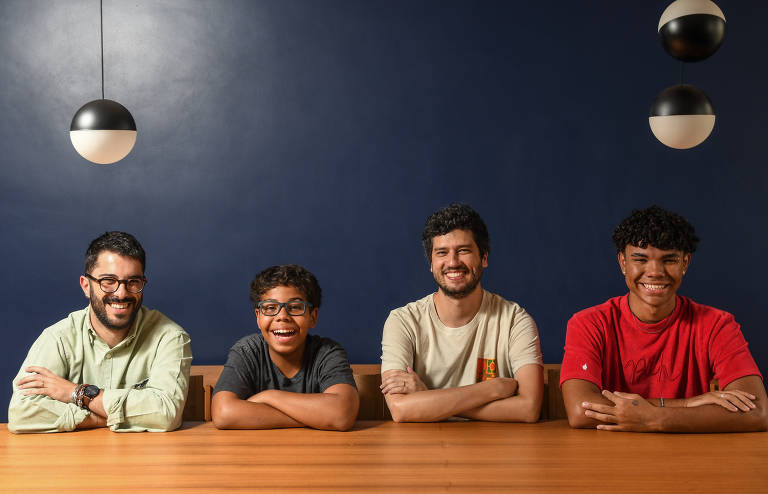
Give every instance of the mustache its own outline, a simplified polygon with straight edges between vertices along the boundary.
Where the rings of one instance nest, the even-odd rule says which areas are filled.
[[[136,299],[132,297],[128,297],[121,299],[117,297],[109,297],[109,296],[103,298],[103,302],[106,303],[135,303]]]
[[[465,266],[458,266],[460,267],[455,267],[447,268],[442,271],[442,275],[450,271],[467,272],[469,272],[469,269]]]

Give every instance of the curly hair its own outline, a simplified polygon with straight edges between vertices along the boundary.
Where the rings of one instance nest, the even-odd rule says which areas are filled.
[[[427,260],[431,262],[433,242],[434,237],[446,234],[457,229],[471,231],[480,253],[481,259],[490,251],[490,240],[487,228],[479,214],[466,204],[454,203],[435,212],[427,220],[422,235],[422,242]]]
[[[648,245],[664,250],[679,250],[686,254],[695,252],[699,239],[696,235],[694,227],[683,217],[675,213],[665,210],[657,205],[653,205],[647,209],[633,210],[629,217],[623,220],[615,230],[612,238],[618,252],[623,252],[628,244],[645,249]]]
[[[146,256],[144,249],[135,237],[127,233],[118,231],[112,231],[105,233],[92,241],[87,250],[85,256],[85,273],[90,273],[95,265],[99,255],[103,251],[109,251],[138,260],[141,264],[143,272],[145,270]]]
[[[319,308],[321,304],[322,292],[317,280],[315,276],[302,266],[294,264],[272,266],[260,272],[253,280],[250,285],[250,298],[255,307],[260,302],[263,295],[270,290],[278,286],[287,286],[294,287],[301,291],[307,302],[311,304],[313,308]]]

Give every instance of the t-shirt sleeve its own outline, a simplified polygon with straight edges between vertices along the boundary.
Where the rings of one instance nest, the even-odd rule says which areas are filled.
[[[735,380],[750,375],[762,376],[748,348],[748,344],[744,338],[739,325],[731,314],[725,312],[723,317],[718,321],[712,335],[709,346],[710,364],[721,388],[723,388]]]
[[[258,373],[260,367],[249,361],[240,345],[235,345],[230,351],[224,367],[215,387],[214,394],[220,391],[229,391],[235,393],[239,399],[246,399],[262,390],[257,388],[256,383],[260,382],[259,376],[254,374]]]
[[[572,379],[582,379],[593,383],[602,390],[602,370],[603,364],[602,359],[604,343],[603,332],[599,322],[583,314],[576,314],[569,321],[567,325],[566,341],[560,375],[560,387],[566,381]]]
[[[384,325],[382,340],[382,358],[381,373],[391,370],[401,370],[405,371],[408,366],[414,367],[414,347],[413,340],[409,337],[410,333],[400,316],[392,310]]]
[[[540,341],[537,326],[532,317],[524,309],[519,309],[518,315],[516,314],[513,327],[510,333],[509,349],[510,369],[514,375],[521,367],[531,364],[542,365],[542,353],[540,347]]]
[[[318,368],[318,386],[321,393],[330,387],[337,384],[347,384],[356,387],[354,378],[345,349],[337,343],[327,339],[323,342],[325,347],[320,354],[320,358],[317,364]]]

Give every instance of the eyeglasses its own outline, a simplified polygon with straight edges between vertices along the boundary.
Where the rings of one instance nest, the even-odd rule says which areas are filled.
[[[122,280],[110,277],[100,278],[96,278],[86,273],[83,275],[92,280],[98,282],[99,285],[102,291],[106,293],[115,293],[119,288],[120,284],[124,284],[128,292],[133,293],[141,293],[147,282],[146,278],[133,278]]]
[[[307,309],[313,307],[311,303],[301,300],[295,300],[283,303],[272,301],[263,301],[258,303],[257,307],[263,316],[276,316],[284,306],[288,314],[292,316],[297,316],[304,315]]]

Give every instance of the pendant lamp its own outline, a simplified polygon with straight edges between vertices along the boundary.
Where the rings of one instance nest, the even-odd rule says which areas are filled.
[[[725,32],[725,18],[719,7],[710,0],[675,0],[663,12],[658,25],[658,31],[661,43],[669,55],[681,61],[680,84],[666,88],[656,98],[652,104],[649,115],[649,125],[655,137],[666,146],[678,149],[688,149],[698,145],[707,139],[713,129],[716,117],[712,103],[703,91],[691,85],[683,83],[683,68],[685,62],[697,62],[708,58],[718,50],[724,40]]]
[[[661,92],[654,101],[650,109],[649,123],[654,136],[666,146],[677,149],[688,149],[696,146],[705,140],[710,134],[715,124],[715,113],[711,102],[703,91],[691,85],[685,84],[680,84],[667,88]]]
[[[703,60],[715,53],[721,45],[725,36],[725,17],[720,8],[713,2],[709,0],[676,0],[668,6],[662,14],[658,26],[658,31],[661,43],[667,53],[675,58],[684,62],[695,62]]]
[[[102,99],[93,100],[83,105],[75,114],[70,125],[70,139],[76,151],[84,158],[94,163],[101,164],[109,164],[117,162],[129,154],[135,144],[137,132],[135,121],[129,111],[118,102],[104,98],[104,68],[103,45],[103,0],[100,0],[101,65],[102,77]]]

